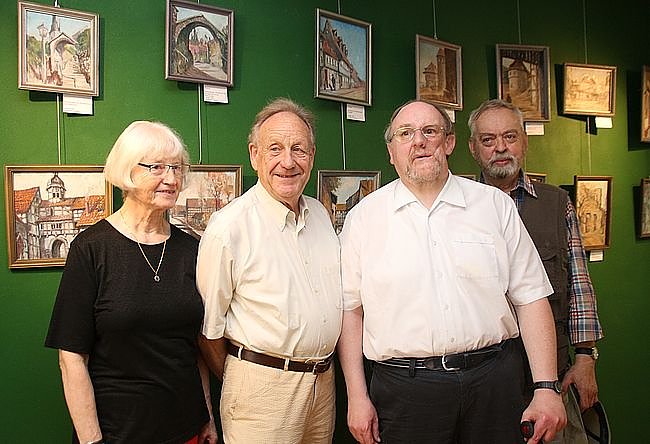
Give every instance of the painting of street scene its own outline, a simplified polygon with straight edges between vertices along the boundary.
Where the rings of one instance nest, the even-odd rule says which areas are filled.
[[[369,194],[377,189],[380,185],[380,171],[349,171],[327,170],[318,170],[317,199],[324,205],[329,215],[334,228],[337,234],[342,230],[346,215],[359,201]]]
[[[232,86],[233,11],[180,0],[169,0],[167,7],[166,68],[166,78],[189,82]]]
[[[242,186],[241,165],[201,165],[192,166],[187,178],[188,182],[187,186],[179,195],[176,205],[170,212],[170,222],[198,239],[202,236],[212,213],[221,209],[242,193]]]
[[[20,2],[19,39],[19,59],[20,63],[19,78],[19,88],[37,90],[97,96],[99,92],[98,71],[98,16],[94,14]]]
[[[371,24],[318,9],[317,13],[315,91],[315,97],[369,106],[371,105],[371,66],[370,62],[371,46]]]
[[[461,47],[417,34],[416,39],[416,69],[417,99],[440,104],[451,109],[461,110],[463,105],[462,100],[462,78]]]
[[[604,116],[613,116],[615,111],[616,66],[585,65],[564,63],[564,114],[570,114]]]
[[[575,176],[575,182],[576,204],[576,211],[578,219],[584,248],[588,250],[602,249],[610,246],[611,194],[611,188],[612,178],[608,176]]]
[[[549,51],[548,47],[513,45],[496,45],[497,61],[497,72],[499,81],[498,88],[499,98],[513,104],[521,110],[526,121],[550,121],[549,104],[550,97],[549,88],[550,77],[549,64]]]
[[[5,171],[7,200],[7,223],[9,227],[9,259],[11,268],[64,265],[71,242],[79,233],[110,214],[112,210],[112,189],[105,181],[101,166],[62,166],[14,167],[6,166]]]

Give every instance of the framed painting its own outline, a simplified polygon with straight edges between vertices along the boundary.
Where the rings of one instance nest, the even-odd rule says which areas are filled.
[[[318,170],[317,193],[317,198],[325,207],[329,215],[336,233],[339,234],[343,226],[347,212],[351,209],[364,197],[379,188],[381,173],[380,171],[325,170]]]
[[[5,166],[5,194],[9,268],[47,267],[64,265],[71,242],[82,231],[112,213],[112,186],[105,181],[102,166],[80,165],[74,166],[43,165],[39,166]]]
[[[192,165],[188,174],[186,188],[180,193],[175,206],[169,213],[170,222],[198,239],[202,236],[212,213],[220,209],[242,194],[242,165]]]
[[[576,211],[579,223],[583,244],[585,250],[601,250],[610,246],[611,207],[612,185],[612,176],[574,176],[574,180]]]
[[[521,109],[525,121],[550,121],[550,79],[549,48],[545,46],[532,46],[496,44],[496,61],[498,98],[511,103]]]
[[[641,142],[650,142],[650,66],[644,65],[642,72],[642,92],[641,115]]]
[[[34,90],[92,96],[99,96],[99,18],[97,14],[25,2],[18,2],[18,89]]]
[[[366,22],[316,8],[315,82],[314,89],[316,98],[326,99],[367,106],[371,106],[371,24]]]
[[[641,194],[640,203],[640,211],[639,215],[640,219],[639,230],[639,238],[650,238],[650,178],[644,178],[641,180],[640,189]]]
[[[526,172],[527,177],[533,182],[546,183],[546,176],[548,176],[544,173],[538,173]]]
[[[166,18],[165,69],[165,79],[196,83],[220,85],[229,87],[233,85],[233,38],[234,12],[230,10],[183,0],[167,0]]]
[[[564,63],[564,78],[563,109],[564,114],[603,116],[614,116],[615,112],[616,66]]]
[[[462,110],[463,106],[462,83],[462,71],[461,50],[460,46],[420,35],[416,35],[416,99],[441,105],[451,109]]]

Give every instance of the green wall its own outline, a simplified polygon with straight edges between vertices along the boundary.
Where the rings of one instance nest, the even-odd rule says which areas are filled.
[[[62,162],[68,164],[101,164],[122,128],[135,119],[161,120],[178,130],[190,148],[193,162],[198,162],[198,109],[200,105],[204,163],[243,163],[245,189],[256,181],[247,159],[245,140],[253,116],[271,97],[288,96],[314,110],[318,117],[316,169],[342,169],[341,104],[313,98],[314,11],[317,7],[336,12],[335,0],[206,0],[201,2],[235,10],[234,88],[230,89],[230,104],[198,104],[196,85],[164,80],[165,0],[116,1],[62,0],[62,6],[100,14],[101,94],[94,102],[94,116],[61,115]],[[616,443],[634,442],[647,418],[647,366],[650,360],[643,340],[650,307],[648,269],[650,262],[650,241],[635,238],[634,187],[650,173],[650,146],[639,142],[640,69],[643,64],[650,64],[650,8],[646,0],[626,0],[616,3],[603,0],[585,0],[588,63],[618,66],[614,127],[587,136],[585,118],[559,116],[555,81],[563,62],[585,63],[583,0],[520,0],[521,43],[550,46],[552,121],[545,125],[545,137],[531,137],[527,169],[547,173],[552,184],[572,184],[574,174],[613,175],[612,242],[602,261],[590,265],[606,336],[598,365],[600,396],[606,405]],[[467,149],[466,117],[482,100],[496,96],[494,49],[495,43],[518,43],[517,1],[446,0],[397,2],[385,0],[340,0],[342,14],[373,23],[373,106],[366,109],[367,122],[344,122],[347,169],[381,170],[384,184],[395,177],[380,136],[394,106],[414,96],[414,34],[434,35],[432,4],[436,3],[437,37],[462,46],[465,109],[457,114],[458,146],[449,163],[456,173],[477,173]],[[56,354],[42,346],[61,269],[7,269],[4,199],[2,194],[0,226],[0,382],[1,391],[0,442],[67,442],[70,425],[62,394]],[[14,1],[1,1],[0,7],[0,98],[0,163],[10,165],[57,164],[57,95],[17,90],[17,9]],[[350,442],[345,429],[345,403],[340,403],[336,442]],[[314,196],[316,177],[314,172],[305,192]]]

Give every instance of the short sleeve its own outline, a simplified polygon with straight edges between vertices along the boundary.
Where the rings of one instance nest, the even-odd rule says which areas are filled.
[[[58,290],[45,343],[47,347],[55,348],[82,354],[90,354],[95,340],[95,302],[98,290],[97,277],[90,245],[78,238],[72,242]]]

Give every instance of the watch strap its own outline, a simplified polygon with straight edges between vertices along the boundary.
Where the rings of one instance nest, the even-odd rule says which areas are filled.
[[[557,380],[553,381],[538,381],[533,383],[533,390],[542,389],[549,389],[554,391],[559,394],[563,393],[562,392],[562,388],[561,383]]]

